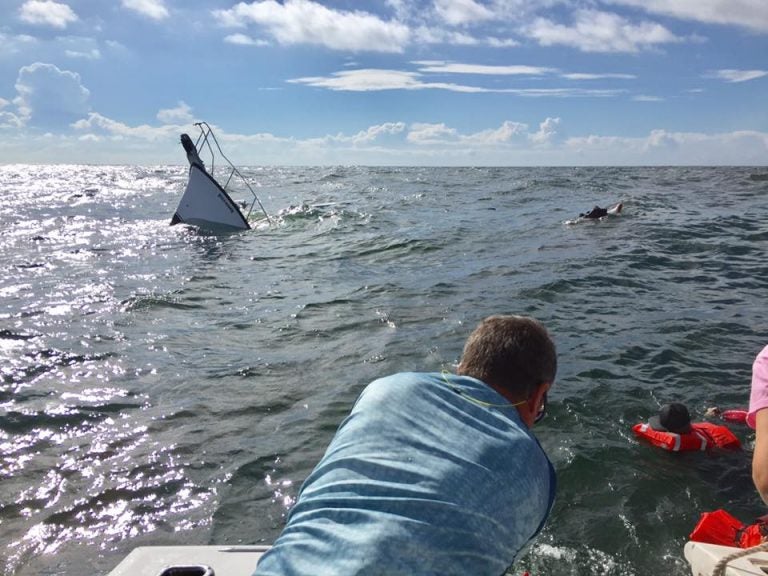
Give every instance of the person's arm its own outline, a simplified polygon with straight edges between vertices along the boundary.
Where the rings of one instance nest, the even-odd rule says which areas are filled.
[[[756,437],[752,465],[752,475],[754,484],[764,502],[768,505],[768,409],[762,409],[756,413]]]

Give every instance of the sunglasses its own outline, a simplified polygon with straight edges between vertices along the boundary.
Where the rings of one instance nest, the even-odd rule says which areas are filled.
[[[540,422],[546,416],[547,406],[547,392],[545,392],[542,397],[539,408],[534,418],[533,423],[535,424]]]

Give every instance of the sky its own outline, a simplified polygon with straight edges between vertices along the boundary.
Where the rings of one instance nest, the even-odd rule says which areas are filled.
[[[209,122],[229,158],[239,165],[579,166],[584,165],[768,165],[768,0],[281,0],[0,0],[0,163],[186,164],[179,134],[198,135],[197,121]]]

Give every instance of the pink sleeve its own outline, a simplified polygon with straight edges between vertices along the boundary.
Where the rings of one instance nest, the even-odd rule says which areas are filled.
[[[751,428],[755,429],[756,413],[761,410],[768,407],[768,346],[765,346],[757,356],[753,364],[751,389],[749,409],[747,417],[747,423]]]

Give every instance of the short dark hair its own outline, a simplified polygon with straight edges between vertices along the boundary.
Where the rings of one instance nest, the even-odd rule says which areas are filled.
[[[553,383],[557,368],[556,348],[544,326],[533,318],[514,315],[494,315],[484,319],[469,336],[465,344],[458,373],[476,378],[496,388],[506,390],[511,396],[526,398],[535,391],[536,387],[545,382]]]

